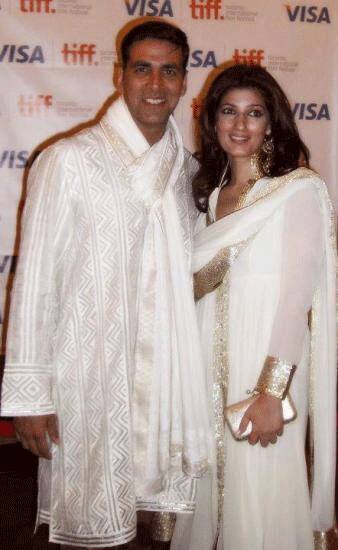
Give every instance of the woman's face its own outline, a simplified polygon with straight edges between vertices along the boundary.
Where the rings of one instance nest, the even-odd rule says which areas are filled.
[[[216,117],[216,123],[215,128],[219,143],[230,159],[241,158],[250,158],[253,154],[259,150],[263,142],[265,135],[270,134],[270,125],[269,114],[262,96],[257,90],[248,88],[242,89],[233,89],[224,94],[221,100]]]

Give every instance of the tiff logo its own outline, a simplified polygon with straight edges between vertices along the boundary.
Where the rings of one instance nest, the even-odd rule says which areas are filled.
[[[264,50],[260,49],[259,50],[253,49],[248,50],[244,49],[240,51],[239,49],[235,49],[232,58],[236,64],[240,64],[240,63],[244,64],[253,65],[255,64],[260,65],[264,59]]]
[[[75,43],[72,44],[72,48],[68,43],[65,43],[62,51],[64,62],[69,65],[83,65],[85,64],[90,65],[94,64],[95,65],[99,64],[95,60],[93,64],[93,62],[96,51],[96,45],[84,43],[79,45]]]
[[[25,13],[55,13],[55,9],[51,7],[51,3],[52,4],[54,0],[20,0],[20,10]]]
[[[18,105],[20,114],[24,116],[29,116],[43,114],[51,107],[53,103],[53,99],[52,95],[47,95],[39,94],[34,96],[32,95],[25,96],[20,94],[18,101]]]
[[[190,6],[191,10],[191,14],[193,19],[224,19],[224,17],[221,13],[222,7],[222,0],[191,0]]]

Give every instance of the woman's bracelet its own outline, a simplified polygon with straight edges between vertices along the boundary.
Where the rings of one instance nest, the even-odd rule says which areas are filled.
[[[296,366],[290,362],[274,357],[268,356],[265,361],[263,368],[254,391],[260,393],[271,395],[280,399],[284,398],[289,388]]]

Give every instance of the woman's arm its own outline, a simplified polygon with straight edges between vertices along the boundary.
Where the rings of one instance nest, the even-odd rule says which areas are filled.
[[[297,367],[302,355],[304,338],[308,322],[308,317],[324,253],[324,232],[321,208],[316,188],[311,184],[295,193],[285,205],[282,244],[281,282],[279,300],[273,323],[268,354],[257,389],[262,394],[248,410],[239,429],[243,432],[250,420],[253,424],[253,429],[248,442],[255,444],[259,439],[264,446],[276,440],[276,435],[282,433],[283,426],[281,400],[291,380],[293,366]]]

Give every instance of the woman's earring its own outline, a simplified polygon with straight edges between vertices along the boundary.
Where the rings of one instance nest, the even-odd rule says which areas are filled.
[[[271,167],[273,162],[274,144],[273,138],[270,134],[265,136],[263,143],[259,151],[258,151],[251,156],[250,161],[251,168],[252,174],[252,180],[256,181],[262,177],[270,175]]]
[[[270,134],[271,135],[266,135],[263,142],[261,150],[264,155],[264,157],[262,160],[262,167],[266,175],[269,175],[273,161],[274,145],[274,141],[272,135]]]
[[[264,176],[265,174],[263,170],[262,169],[261,160],[261,156],[260,151],[258,151],[252,155],[250,159],[251,172],[251,176],[253,176],[249,179],[254,182],[258,180]]]

